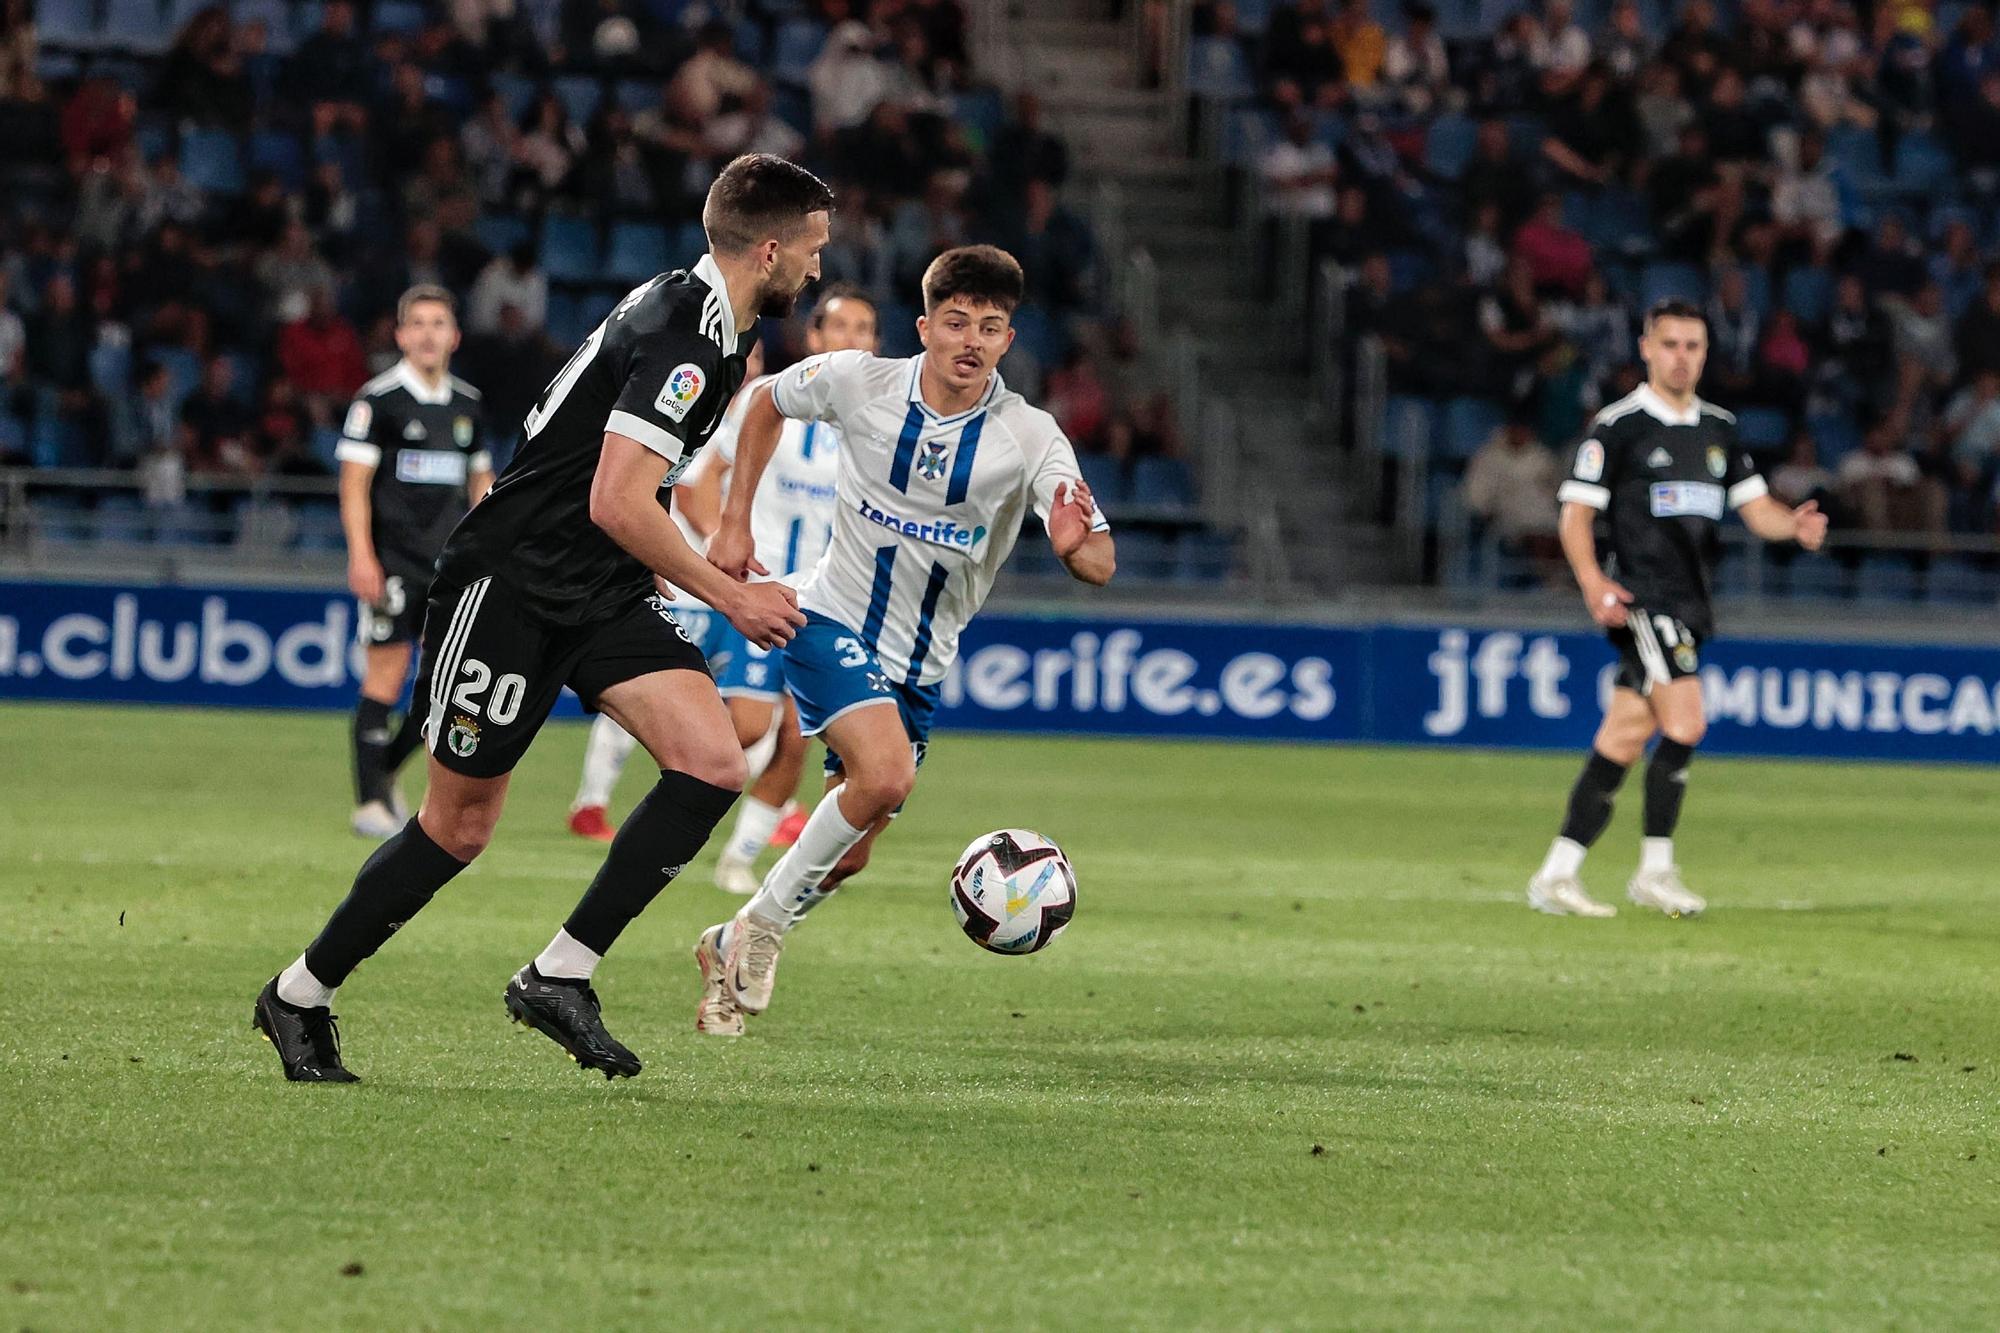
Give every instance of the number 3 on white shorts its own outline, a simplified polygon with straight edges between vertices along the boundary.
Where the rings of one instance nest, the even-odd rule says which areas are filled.
[[[477,659],[467,659],[461,665],[461,674],[464,678],[451,695],[453,704],[477,717],[481,712],[479,697],[486,692],[490,683],[492,689],[485,715],[494,725],[507,725],[517,718],[525,693],[525,677],[513,673],[503,674],[494,682],[489,666]]]

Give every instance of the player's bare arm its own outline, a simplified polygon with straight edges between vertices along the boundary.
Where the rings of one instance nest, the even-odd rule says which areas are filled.
[[[717,568],[737,579],[769,572],[756,560],[751,525],[752,503],[780,439],[785,418],[776,405],[771,382],[765,382],[751,392],[738,433],[732,481],[727,501],[721,505],[719,519],[708,549],[708,560]]]
[[[473,471],[468,475],[467,489],[468,507],[478,504],[490,491],[495,479],[495,473],[491,468]]]
[[[632,556],[669,583],[687,590],[721,612],[748,638],[762,648],[782,646],[804,622],[791,589],[780,583],[745,584],[729,578],[691,548],[656,497],[670,461],[629,437],[607,431],[590,494],[590,519]]]
[[[1561,545],[1593,620],[1602,627],[1615,628],[1626,624],[1626,606],[1634,600],[1631,592],[1605,574],[1596,556],[1594,525],[1598,511],[1584,504],[1571,502],[1561,505],[1559,520],[1559,534]]]
[[[1829,524],[1828,516],[1819,510],[1817,502],[1809,500],[1794,509],[1766,494],[1743,504],[1738,511],[1748,529],[1760,539],[1772,542],[1795,541],[1807,551],[1817,551],[1823,545]]]
[[[691,476],[675,486],[673,501],[675,509],[698,535],[712,539],[718,530],[722,510],[724,481],[732,469],[714,456],[712,450],[704,452],[690,471]]]
[[[1106,586],[1116,572],[1115,549],[1110,532],[1091,532],[1096,503],[1087,484],[1080,481],[1058,486],[1046,525],[1051,548],[1073,578],[1095,586]]]
[[[348,588],[357,598],[369,604],[381,603],[386,595],[385,573],[373,545],[370,490],[376,468],[369,464],[343,460],[340,467],[339,484],[339,510],[348,551]]]

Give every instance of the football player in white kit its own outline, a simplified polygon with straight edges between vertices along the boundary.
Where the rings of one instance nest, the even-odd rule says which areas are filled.
[[[736,825],[715,867],[718,887],[743,896],[759,887],[752,865],[771,840],[802,777],[807,746],[785,684],[782,655],[756,647],[698,601],[676,589],[673,613],[706,656],[755,778],[739,805]],[[751,508],[757,556],[776,578],[795,585],[818,560],[830,541],[839,440],[837,430],[823,423],[787,422]],[[765,380],[754,378],[737,397],[718,433],[674,488],[674,515],[697,546],[716,530],[733,463],[737,433],[752,390]],[[585,756],[583,778],[568,821],[572,833],[604,841],[614,832],[606,816],[609,797],[635,744],[616,723],[601,715],[594,723]],[[876,307],[857,287],[835,283],[824,290],[808,320],[805,339],[809,353],[877,349]]]
[[[785,933],[867,863],[872,843],[908,797],[924,755],[942,681],[956,655],[960,631],[981,606],[1031,507],[1044,522],[1053,551],[1075,579],[1101,587],[1112,578],[1116,558],[1108,524],[1080,476],[1073,448],[1051,417],[1006,388],[995,368],[1013,341],[1011,318],[1023,295],[1023,273],[1013,257],[991,246],[967,246],[940,254],[923,275],[922,355],[902,361],[850,350],[808,358],[751,392],[736,441],[734,485],[708,553],[712,563],[738,577],[761,573],[749,501],[788,419],[834,425],[842,437],[832,544],[798,592],[808,623],[787,647],[784,667],[805,736],[821,736],[828,748],[828,793],[742,912],[703,933],[695,949],[704,984],[695,1024],[701,1032],[733,1036],[770,1002]]]

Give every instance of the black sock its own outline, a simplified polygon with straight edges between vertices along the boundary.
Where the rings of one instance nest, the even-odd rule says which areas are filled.
[[[1614,796],[1626,775],[1628,768],[1593,750],[1572,790],[1561,836],[1585,847],[1591,846],[1608,824],[1612,813]]]
[[[676,771],[663,771],[660,780],[623,822],[595,879],[563,927],[573,939],[602,956],[623,931],[700,850],[740,794]]]
[[[358,964],[370,956],[429,902],[434,894],[466,866],[432,840],[413,817],[399,833],[382,844],[361,868],[350,891],[304,954],[312,975],[328,987],[338,987]]]
[[[1646,774],[1644,818],[1644,836],[1651,838],[1669,838],[1674,835],[1686,789],[1687,773],[1695,748],[1662,736],[1657,744]]]
[[[422,727],[425,719],[419,700],[413,701],[410,711],[404,714],[396,731],[386,745],[383,757],[384,771],[392,780],[394,775],[422,743]]]
[[[359,699],[353,718],[352,735],[356,805],[387,799],[390,772],[384,759],[391,740],[391,705],[364,696]]]

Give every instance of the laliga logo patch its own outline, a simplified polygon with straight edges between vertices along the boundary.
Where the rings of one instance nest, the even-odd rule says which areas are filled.
[[[802,388],[816,378],[825,367],[825,358],[817,358],[802,365],[797,380],[797,385]]]
[[[700,396],[705,383],[701,370],[692,363],[683,363],[672,371],[655,401],[655,409],[676,422],[684,420]]]
[[[446,743],[453,754],[461,758],[468,758],[476,751],[480,737],[480,730],[477,724],[463,715],[453,717],[453,723],[447,734]]]
[[[1605,459],[1603,447],[1599,441],[1592,439],[1585,441],[1579,449],[1575,466],[1575,476],[1578,480],[1595,483],[1603,477]]]
[[[345,420],[342,433],[349,438],[359,441],[367,441],[372,421],[372,407],[366,400],[356,400],[351,406]]]

